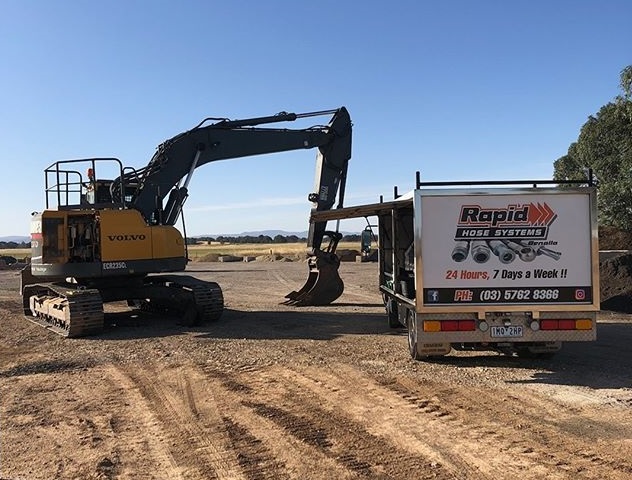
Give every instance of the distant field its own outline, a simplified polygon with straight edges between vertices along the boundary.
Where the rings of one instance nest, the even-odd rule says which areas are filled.
[[[217,242],[210,245],[190,245],[188,248],[189,259],[195,260],[209,254],[243,256],[258,256],[268,254],[275,254],[285,256],[300,254],[306,252],[306,244],[302,243],[293,243],[245,244],[221,244]],[[0,249],[0,255],[5,255],[12,256],[19,259],[30,256],[30,249],[27,248],[23,249]],[[359,250],[359,243],[355,242],[340,242],[337,250],[351,249],[354,250]]]
[[[196,245],[188,247],[189,258],[193,260],[197,259],[209,254],[243,256],[258,256],[268,254],[275,254],[285,256],[289,256],[304,253],[306,250],[306,244],[302,243],[289,243],[285,244],[281,243],[251,244],[226,244],[214,243],[211,245]],[[338,250],[350,249],[359,250],[359,244],[356,242],[340,242],[338,246]]]
[[[18,249],[0,249],[0,256],[11,256],[16,258],[19,259],[29,256],[30,258],[30,249],[28,248],[22,248]]]

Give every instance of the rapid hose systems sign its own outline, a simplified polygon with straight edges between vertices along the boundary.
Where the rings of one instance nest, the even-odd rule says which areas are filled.
[[[593,303],[593,252],[594,190],[585,189],[539,191],[535,189],[518,193],[501,189],[497,192],[481,193],[476,195],[448,192],[419,193],[415,200],[421,208],[420,218],[422,289],[424,306],[512,304],[573,304],[584,305]]]

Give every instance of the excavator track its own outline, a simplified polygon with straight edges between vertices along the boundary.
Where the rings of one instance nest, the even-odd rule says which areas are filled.
[[[196,304],[200,310],[201,317],[202,321],[213,321],[217,320],[221,317],[224,307],[223,294],[219,285],[215,282],[203,282],[203,284],[193,285],[192,290]]]
[[[148,277],[148,281],[153,285],[162,285],[178,292],[180,301],[169,302],[165,299],[153,299],[146,303],[143,309],[154,311],[167,311],[174,307],[181,312],[182,324],[193,325],[218,320],[222,315],[224,308],[223,294],[220,286],[215,282],[204,281],[191,276],[183,275],[162,275]],[[183,297],[187,301],[182,301]]]
[[[103,332],[104,320],[103,303],[99,291],[95,289],[74,288],[64,285],[49,283],[23,286],[23,305],[25,317],[29,320],[42,326],[64,337],[73,338],[97,334]]]

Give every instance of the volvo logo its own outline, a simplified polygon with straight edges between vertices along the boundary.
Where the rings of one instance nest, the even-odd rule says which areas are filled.
[[[144,240],[146,239],[146,235],[142,234],[133,234],[129,235],[125,234],[127,235],[109,235],[107,236],[110,241],[129,241]]]

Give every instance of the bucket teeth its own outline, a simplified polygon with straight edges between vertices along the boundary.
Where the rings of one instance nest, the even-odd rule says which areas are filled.
[[[343,282],[339,275],[338,270],[340,262],[339,258],[334,254],[322,252],[317,252],[317,254],[308,258],[309,274],[306,282],[300,290],[291,292],[284,298],[288,299],[282,303],[286,305],[297,306],[321,306],[330,304],[342,295],[344,288]]]

